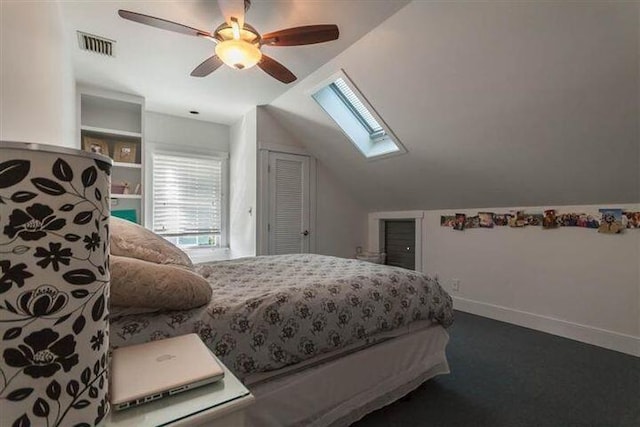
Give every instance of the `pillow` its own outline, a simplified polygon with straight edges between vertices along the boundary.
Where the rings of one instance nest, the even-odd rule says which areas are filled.
[[[159,264],[170,264],[187,268],[192,269],[193,265],[187,254],[177,247],[162,237],[139,225],[132,222],[111,216],[110,219],[110,253],[113,255],[134,258]]]
[[[162,310],[158,308],[138,307],[128,307],[116,306],[110,301],[109,313],[109,317],[111,321],[113,321],[122,317],[145,314],[154,313],[161,311]]]
[[[110,303],[115,306],[155,308],[170,310],[182,310],[195,308],[210,302],[212,290],[209,284],[204,278],[193,272],[177,266],[158,264],[133,258],[110,256],[111,279],[110,292]]]

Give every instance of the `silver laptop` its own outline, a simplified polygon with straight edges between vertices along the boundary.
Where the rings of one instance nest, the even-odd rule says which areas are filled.
[[[113,350],[111,365],[111,381],[110,390],[112,407],[118,410],[128,408],[218,381],[223,378],[225,372],[196,333],[117,349]]]

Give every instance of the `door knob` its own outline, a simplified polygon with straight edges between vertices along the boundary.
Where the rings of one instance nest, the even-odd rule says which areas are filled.
[[[308,230],[304,230],[301,234],[304,236],[308,236],[309,235],[309,231]]]

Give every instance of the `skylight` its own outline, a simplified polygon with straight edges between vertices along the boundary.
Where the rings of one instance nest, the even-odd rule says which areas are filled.
[[[376,113],[371,106],[344,73],[340,72],[326,82],[311,95],[314,99],[336,123],[365,157],[370,159],[405,153],[404,149]]]

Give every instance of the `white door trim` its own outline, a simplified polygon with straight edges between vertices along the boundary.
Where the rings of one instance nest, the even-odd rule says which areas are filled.
[[[269,154],[269,150],[259,150],[258,155],[258,170],[257,174],[258,182],[257,188],[256,217],[256,256],[269,255],[268,242],[269,242],[267,225],[269,217],[269,176],[268,172]]]
[[[282,144],[270,143],[258,141],[258,150],[265,150],[273,152],[278,152],[286,154],[292,154],[303,155],[311,157],[311,153],[303,147],[299,147],[290,145]]]

